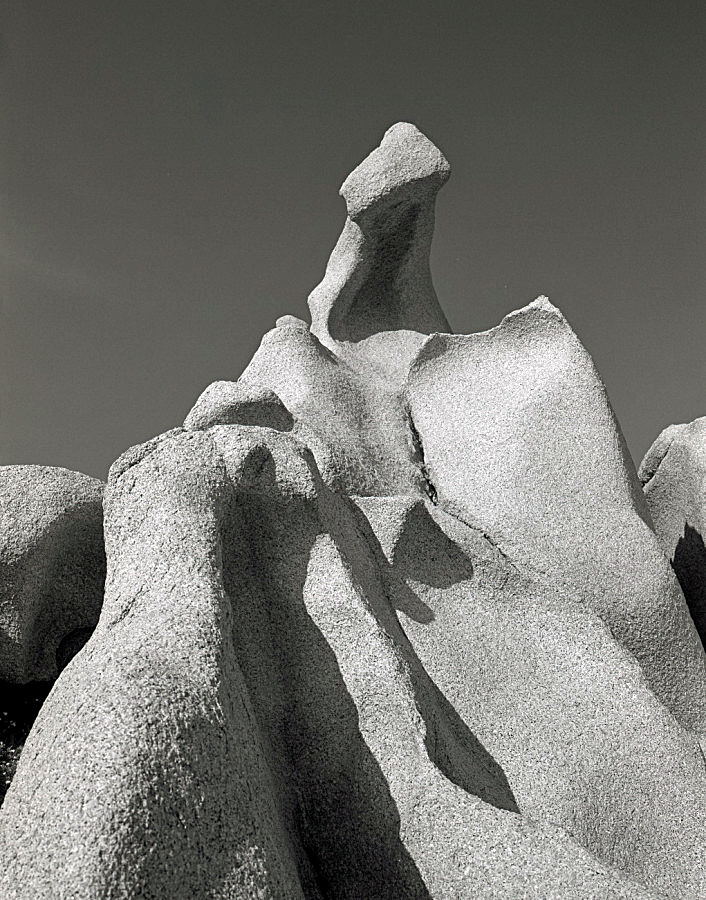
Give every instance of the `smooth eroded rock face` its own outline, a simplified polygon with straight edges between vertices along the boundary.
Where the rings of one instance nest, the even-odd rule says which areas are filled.
[[[688,606],[664,552],[685,527],[701,536],[701,426],[679,426],[660,441],[641,469],[645,498],[599,375],[561,313],[543,297],[482,334],[453,336],[436,299],[429,270],[435,195],[450,173],[444,155],[412,125],[400,122],[343,183],[348,217],[322,281],[309,298],[312,326],[290,315],[279,318],[238,380],[216,382],[203,391],[181,426],[127,451],[111,466],[105,497],[106,596],[96,631],[59,676],[30,731],[0,815],[0,896],[13,900],[157,900],[306,900],[378,898],[526,900],[701,900],[706,894],[706,666],[696,629],[704,571],[693,565]],[[44,569],[28,563],[34,586]]]
[[[537,576],[517,559],[509,559],[479,527],[471,527],[427,502],[404,497],[357,499],[379,542],[384,559],[379,564],[391,602],[427,676],[431,677],[462,726],[464,747],[476,742],[496,776],[492,803],[519,810],[529,819],[559,825],[604,861],[628,872],[643,883],[697,897],[704,890],[706,861],[702,838],[706,824],[706,775],[697,737],[681,727],[654,694],[634,656],[627,652],[595,612]],[[463,785],[472,795],[483,796],[485,785],[476,780]],[[441,756],[434,761],[448,775]]]
[[[337,357],[308,330],[286,323],[267,333],[254,357],[241,376],[239,383],[252,383],[266,386],[277,394],[295,418],[294,432],[311,448],[322,475],[328,485],[345,493],[370,494],[409,492],[423,494],[425,486],[403,397],[378,378],[369,379]]]
[[[706,685],[704,653],[677,582],[652,531],[650,518],[630,457],[595,367],[563,316],[544,297],[528,306],[506,317],[496,329],[470,336],[437,335],[428,339],[411,368],[408,389],[411,415],[423,445],[426,468],[444,509],[470,524],[479,524],[508,555],[527,566],[539,580],[593,609],[624,647],[638,660],[653,690],[685,726],[706,729]]]
[[[293,418],[280,399],[272,390],[242,381],[238,382],[219,381],[213,383],[202,393],[189,413],[184,423],[185,430],[205,430],[216,425],[227,425],[236,424],[269,427],[281,431],[290,431],[293,426]]]
[[[448,178],[451,168],[441,152],[411,124],[399,123],[388,130],[381,143],[348,177],[340,189],[347,206],[348,219],[328,263],[324,279],[309,297],[313,333],[338,356],[365,373],[370,380],[380,376],[396,385],[404,379],[407,368],[426,334],[450,329],[437,300],[430,274],[429,259],[434,223],[435,195]]]

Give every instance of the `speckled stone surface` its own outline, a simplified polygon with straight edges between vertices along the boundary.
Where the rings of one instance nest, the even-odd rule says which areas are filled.
[[[599,376],[566,319],[545,297],[506,317],[497,328],[476,335],[452,336],[431,284],[429,261],[436,193],[450,174],[444,155],[412,125],[400,122],[342,185],[348,216],[322,282],[309,297],[312,325],[290,315],[280,317],[237,382],[215,382],[201,394],[181,426],[128,450],[111,466],[104,502],[107,573],[102,614],[92,637],[58,677],[31,730],[0,814],[0,898],[11,900],[324,900],[477,898],[481,900],[702,900],[706,895],[706,672],[702,645],[666,553],[683,522],[700,523],[702,429],[695,424],[670,431],[642,468],[645,498]]]
[[[293,426],[293,418],[280,399],[273,391],[261,386],[243,381],[237,382],[219,381],[211,384],[201,394],[185,419],[184,426],[185,430],[203,430],[218,424],[258,425],[288,432]]]
[[[654,692],[685,726],[706,730],[706,659],[677,582],[652,529],[650,516],[631,460],[603,386],[591,360],[561,313],[544,297],[509,315],[493,330],[469,336],[436,335],[429,338],[411,367],[408,388],[411,415],[423,445],[426,467],[443,507],[464,521],[479,524],[508,555],[530,567],[538,579],[588,605],[605,622],[616,639],[638,660]]]
[[[391,603],[424,670],[439,689],[465,732],[463,745],[478,741],[492,770],[504,780],[495,784],[492,803],[515,807],[532,820],[559,825],[604,862],[615,865],[641,881],[678,896],[700,896],[706,888],[706,852],[702,844],[706,823],[706,774],[697,735],[681,727],[654,694],[631,653],[627,653],[595,612],[537,576],[519,559],[510,559],[479,527],[470,527],[428,502],[407,497],[357,498],[380,544],[383,560],[379,563]],[[485,798],[477,776],[466,789]]]
[[[649,897],[557,828],[522,818],[500,771],[480,745],[450,714],[407,640],[386,599],[370,533],[352,502],[324,487],[310,453],[295,440],[267,429],[219,426],[210,431],[169,435],[109,484],[106,500],[106,534],[109,567],[104,608],[95,636],[58,681],[30,736],[2,813],[7,856],[0,882],[5,897],[343,897],[394,896],[583,897],[588,881],[601,897]]]
[[[97,622],[102,600],[105,563],[103,544],[102,504],[103,483],[86,475],[61,468],[28,465],[0,466],[0,680],[20,683],[53,679],[60,668],[57,658],[62,642],[79,629],[92,628]]]
[[[643,482],[645,495],[654,523],[655,530],[665,553],[670,560],[683,590],[693,619],[702,641],[706,641],[706,549],[703,542],[706,531],[706,418],[700,418],[688,424],[671,425],[660,434],[646,455],[640,467],[640,477]]]

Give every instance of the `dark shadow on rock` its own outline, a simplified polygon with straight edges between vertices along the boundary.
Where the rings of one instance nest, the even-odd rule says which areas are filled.
[[[75,630],[64,637],[57,649],[56,654],[57,666],[59,673],[65,668],[89,640],[94,630],[94,627],[84,627]]]
[[[396,283],[414,242],[420,211],[420,205],[406,201],[394,206],[380,214],[376,220],[365,228],[365,243],[361,252],[370,268],[344,317],[331,332],[333,339],[357,342],[381,331],[407,327],[400,309],[400,301],[394,294],[404,288]]]
[[[53,679],[19,684],[0,681],[0,754],[0,806],[14,776],[21,752],[36,718],[54,683]],[[94,628],[82,628],[68,634],[61,642],[57,651],[57,668],[60,673],[86,643],[93,632]]]
[[[269,766],[282,790],[280,796],[294,841],[305,849],[321,897],[352,896],[386,898],[408,897],[431,900],[423,878],[401,840],[399,814],[380,766],[361,735],[357,708],[343,679],[334,650],[309,614],[303,598],[312,548],[317,537],[324,532],[315,500],[278,488],[275,461],[263,446],[250,456],[236,485],[239,514],[230,517],[231,528],[224,535],[224,584],[233,604],[236,651],[258,723],[273,751]],[[249,562],[243,567],[243,554],[236,560],[227,548],[249,546]]]
[[[462,581],[472,580],[474,573],[472,562],[443,531],[430,515],[424,503],[420,501],[408,509],[402,531],[395,547],[391,564],[387,561],[371,528],[367,526],[373,536],[371,548],[376,555],[384,581],[388,588],[388,597],[394,608],[420,624],[430,624],[434,619],[434,611],[408,586],[408,580],[436,588],[447,588]]]
[[[420,502],[410,508],[394,552],[392,563],[394,569],[405,578],[437,588],[447,588],[459,582],[472,579],[474,573],[471,561],[444,532],[430,515],[424,504]]]
[[[427,624],[433,620],[434,614],[404,582],[409,573],[404,568],[410,566],[416,580],[443,587],[469,580],[473,574],[473,564],[439,527],[423,504],[415,505],[406,523],[391,566],[387,561],[368,519],[352,501],[345,499],[359,531],[372,551],[385,587],[389,605],[386,609],[374,600],[378,593],[373,584],[366,592],[378,619],[392,641],[402,648],[410,667],[417,706],[427,727],[426,745],[431,760],[448,779],[470,794],[500,809],[521,812],[503,769],[478,739],[427,673],[409,641],[394,611],[399,610],[409,615],[408,610],[423,608],[428,614],[427,619],[412,615],[416,622]],[[413,533],[433,536],[431,543],[419,541]],[[450,568],[442,574],[439,565],[446,556]],[[420,543],[426,543],[427,551],[420,551]],[[345,546],[345,534],[338,537]]]
[[[389,565],[386,560],[382,570],[386,576],[386,583],[390,585],[394,584],[394,589],[388,591],[388,595],[393,607],[420,624],[429,624],[435,619],[434,614],[430,607],[420,599],[416,593],[407,585],[399,568]]]
[[[14,776],[21,751],[40,709],[53,685],[51,680],[20,685],[7,682],[0,682],[0,765],[0,806],[4,800],[7,791]]]
[[[685,597],[690,613],[702,642],[706,647],[706,547],[699,531],[685,522],[684,534],[677,543],[672,561],[672,565]]]

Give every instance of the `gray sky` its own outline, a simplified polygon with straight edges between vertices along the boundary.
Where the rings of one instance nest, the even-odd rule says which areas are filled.
[[[343,223],[345,207],[337,192],[342,180],[397,120],[412,121],[445,151],[454,173],[439,197],[432,266],[438,295],[455,332],[485,330],[542,292],[561,308],[596,361],[637,462],[663,426],[706,414],[706,115],[706,6],[701,2],[405,2],[137,2],[5,0],[2,13],[0,167],[1,189],[0,462],[60,465],[104,477],[111,461],[129,446],[180,423],[200,390],[213,380],[237,378],[275,317],[289,312],[306,318],[306,296],[319,279]]]

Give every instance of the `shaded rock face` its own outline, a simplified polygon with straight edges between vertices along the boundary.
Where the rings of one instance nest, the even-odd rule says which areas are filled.
[[[20,683],[54,678],[61,664],[62,644],[74,632],[96,625],[101,605],[105,572],[102,521],[103,482],[66,469],[38,466],[2,466],[0,470],[0,679]]]
[[[39,711],[51,688],[53,681],[41,681],[20,685],[5,681],[0,683],[0,742],[0,806],[3,801],[7,790],[12,781],[23,746]]]
[[[702,641],[706,640],[706,549],[704,545],[706,530],[706,418],[700,418],[689,424],[671,425],[662,432],[648,451],[640,467],[640,476],[657,535],[665,553],[670,560],[683,591],[693,620]]]
[[[697,475],[678,496],[678,517],[689,521],[690,582],[673,558],[687,601],[664,553],[657,487],[664,480],[663,509],[678,487],[667,476],[683,430],[652,453],[646,499],[592,361],[558,310],[542,298],[481,335],[451,336],[432,287],[428,261],[435,195],[450,173],[445,157],[412,124],[398,124],[344,182],[347,220],[322,282],[310,296],[312,326],[289,315],[278,320],[237,382],[216,382],[203,392],[181,426],[127,451],[111,466],[104,505],[107,572],[100,621],[87,644],[62,671],[29,734],[0,815],[0,896],[11,898],[481,898],[702,898],[706,893],[705,664],[694,597],[700,584]]]
[[[105,572],[102,505],[103,483],[87,476],[59,468],[26,465],[0,467],[0,803],[13,776],[22,747],[36,715],[58,673],[85,643],[99,618]]]

